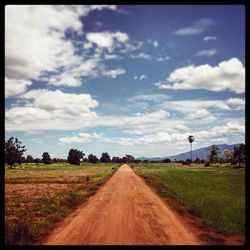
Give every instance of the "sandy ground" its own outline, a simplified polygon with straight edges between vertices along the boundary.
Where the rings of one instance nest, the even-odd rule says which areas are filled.
[[[98,191],[96,194],[91,197],[68,217],[58,225],[48,238],[44,244],[49,245],[193,245],[206,244],[200,241],[195,236],[195,231],[191,226],[186,224],[153,190],[138,176],[133,171],[128,165],[124,164]]]

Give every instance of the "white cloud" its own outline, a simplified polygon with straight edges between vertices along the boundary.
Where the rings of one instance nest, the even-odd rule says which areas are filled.
[[[97,106],[98,102],[92,98],[89,94],[75,94],[63,93],[61,90],[51,91],[43,89],[39,89],[37,90],[32,90],[20,96],[21,98],[34,100],[34,106],[48,111],[56,111],[61,110],[67,114],[74,115],[81,115],[82,112],[89,112],[89,109]]]
[[[91,141],[92,140],[106,141],[106,143],[108,138],[105,138],[102,134],[94,133],[84,133],[80,132],[79,134],[78,132],[78,136],[71,136],[73,137],[68,136],[60,138],[59,137],[59,141],[58,145],[64,145],[76,143],[86,143]]]
[[[115,5],[87,5],[90,10],[99,10],[99,11],[103,9],[109,9],[114,11],[117,10],[117,6]]]
[[[127,73],[126,72],[126,70],[121,68],[117,68],[117,69],[108,70],[103,72],[103,75],[108,77],[115,78],[119,75]]]
[[[129,39],[128,35],[125,33],[119,32],[111,33],[113,32],[109,32],[105,31],[107,32],[94,32],[88,33],[86,34],[86,38],[89,42],[94,43],[99,47],[103,48],[107,48],[112,51],[115,41],[117,41],[121,43],[126,43]]]
[[[5,78],[5,98],[7,98],[15,96],[25,92],[28,89],[26,88],[32,84],[31,81],[28,80],[24,80],[10,79],[6,77]]]
[[[165,100],[169,100],[171,97],[171,96],[163,94],[154,94],[150,95],[138,95],[131,98],[129,98],[126,100],[134,102],[139,101],[149,101],[160,102]]]
[[[44,80],[55,86],[66,86],[75,87],[81,85],[80,76],[92,76],[97,74],[95,67],[100,66],[96,60],[95,63],[92,57],[89,61],[83,56],[79,56],[76,52],[75,41],[67,39],[64,33],[68,30],[72,30],[78,35],[82,35],[84,26],[79,17],[85,16],[92,11],[100,11],[106,8],[114,11],[118,8],[113,5],[7,5],[5,9],[5,73],[7,78],[21,80]],[[119,32],[115,32],[115,39],[122,42],[127,39],[125,34]],[[86,50],[91,48],[91,43],[78,42]],[[92,62],[92,66],[86,65]],[[60,72],[63,68],[63,73]]]
[[[136,55],[132,54],[129,56],[133,59],[141,59],[150,60],[151,58],[152,57],[148,54],[143,52],[140,53]]]
[[[168,56],[164,57],[160,57],[156,58],[156,60],[161,62],[164,61],[170,60],[170,57]]]
[[[83,48],[87,50],[93,47],[93,44],[89,42],[87,42],[83,44]]]
[[[207,42],[205,41],[210,41],[217,40],[217,37],[215,36],[207,36],[203,38],[204,41]]]
[[[35,79],[39,77],[42,71],[53,71],[61,64],[66,56],[72,60],[74,60],[74,49],[71,43],[65,40],[64,39],[64,33],[68,28],[81,33],[82,25],[79,19],[81,14],[80,7],[75,7],[44,5],[7,5],[5,9],[6,10],[5,19],[5,53],[6,75],[8,77],[19,79]]]
[[[143,74],[144,75],[138,76],[134,76],[134,79],[137,80],[142,80],[147,78],[147,76]]]
[[[189,113],[195,114],[197,112],[202,112],[200,111],[201,109],[204,114],[204,109],[222,110],[224,110],[222,111],[243,109],[245,101],[243,99],[237,98],[228,98],[230,99],[222,100],[206,100],[196,99],[190,100],[170,101],[166,101],[161,103],[161,104],[157,107],[161,109],[174,110],[184,113],[188,112]]]
[[[163,110],[159,110],[154,112],[138,113],[134,114],[130,116],[99,116],[99,120],[97,125],[104,126],[126,127],[128,126],[130,127],[142,124],[154,124],[159,122],[160,121],[164,120],[170,116],[171,115],[167,112]]]
[[[171,140],[171,139],[170,135],[166,132],[159,132],[156,134],[144,135],[144,136],[129,138],[118,138],[117,141],[118,144],[126,146],[141,145],[145,145],[159,143],[170,142]]]
[[[64,93],[60,90],[52,91],[41,89],[33,90],[19,96],[23,100],[31,100],[31,106],[13,107],[5,111],[5,119],[6,131],[18,131],[59,129],[60,130],[79,128],[88,126],[97,119],[96,113],[90,110],[98,106],[98,102],[92,98],[89,94],[74,94]]]
[[[238,98],[229,98],[226,102],[231,108],[236,110],[243,109],[244,109],[245,105],[245,100]]]
[[[116,59],[120,59],[122,58],[117,55],[113,54],[105,54],[104,57],[105,60],[111,60]]]
[[[245,68],[240,61],[236,58],[232,58],[231,60],[225,61],[220,62],[218,66],[213,67],[207,64],[198,66],[189,66],[177,69],[168,76],[167,81],[171,84],[162,84],[161,82],[154,84],[160,89],[176,89],[174,90],[183,89],[205,89],[218,92],[228,90],[232,91],[236,93],[245,93]]]
[[[195,22],[190,26],[183,28],[179,29],[175,31],[174,32],[175,35],[184,36],[191,35],[195,35],[203,33],[209,30],[209,28],[215,24],[214,20],[207,18],[203,18],[196,22]]]
[[[147,43],[148,41],[148,44],[150,44],[155,48],[159,47],[159,42],[156,40],[154,40],[148,39]]]
[[[195,56],[201,56],[210,57],[218,53],[218,51],[214,49],[210,49],[212,50],[204,50],[197,52]]]
[[[233,121],[231,122],[227,122],[226,125],[222,126],[216,126],[208,130],[202,130],[195,133],[194,132],[194,136],[199,138],[203,140],[207,139],[211,140],[212,139],[217,139],[225,137],[229,135],[236,134],[244,134],[245,132],[245,127],[244,125],[239,123],[240,122]]]

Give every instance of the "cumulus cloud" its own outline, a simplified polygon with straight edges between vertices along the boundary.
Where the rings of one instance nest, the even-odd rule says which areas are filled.
[[[122,58],[115,54],[105,54],[104,57],[105,60],[111,60],[116,59],[120,59]]]
[[[227,122],[226,125],[222,126],[216,126],[208,130],[202,130],[195,133],[195,136],[201,139],[207,139],[211,140],[212,139],[216,139],[225,137],[229,135],[236,134],[244,134],[245,132],[245,126],[242,124],[236,121],[231,121],[233,122]]]
[[[94,139],[100,140],[107,141],[108,138],[105,138],[102,134],[94,133],[85,133],[79,132],[77,136],[71,136],[73,137],[68,136],[60,138],[59,139],[58,145],[64,145],[76,143],[85,143],[89,142]]]
[[[18,106],[7,109],[5,113],[5,119],[6,131],[13,131],[44,130],[55,129],[59,130],[72,129],[87,126],[97,119],[96,113],[90,110],[98,106],[98,102],[92,98],[90,94],[73,94],[65,93],[59,90],[53,91],[42,89],[35,89],[19,96],[22,100],[28,100],[31,102],[30,106]]]
[[[32,82],[28,80],[24,80],[10,79],[6,77],[5,78],[5,96],[6,98],[16,96],[20,94],[25,92],[27,89],[32,83]]]
[[[174,34],[180,36],[195,35],[203,33],[209,30],[211,26],[215,25],[215,21],[212,19],[207,18],[203,18],[198,21],[195,22],[191,25],[187,27],[182,28],[175,31],[174,30]]]
[[[113,49],[114,44],[116,41],[121,43],[125,43],[129,40],[129,36],[125,33],[121,32],[114,32],[114,33],[106,31],[107,32],[95,32],[87,33],[86,35],[86,39],[90,42],[95,44],[99,47],[103,48],[107,48],[112,51]]]
[[[64,39],[64,33],[68,28],[81,33],[82,28],[82,24],[79,19],[80,16],[83,12],[80,7],[76,7],[44,5],[6,5],[5,24],[5,54],[6,76],[9,77],[19,79],[34,79],[38,78],[42,71],[48,70],[51,71],[55,70],[61,64],[62,58],[67,57],[74,61],[74,50],[72,44]]]
[[[236,110],[243,109],[244,107],[245,102],[243,99],[237,98],[228,98],[230,99],[222,100],[206,100],[196,99],[190,100],[170,101],[165,101],[161,103],[158,107],[158,108],[162,109],[171,110],[175,110],[179,112],[186,113],[186,112],[195,114],[194,113],[197,111],[201,109],[204,114],[204,109],[219,110],[227,111],[228,110]]]
[[[117,69],[108,70],[103,72],[103,75],[111,78],[115,78],[119,75],[127,73],[126,72],[126,70],[121,68],[117,68]]]
[[[82,35],[84,27],[79,17],[85,16],[92,11],[100,11],[103,9],[109,9],[114,11],[118,8],[113,5],[7,5],[5,9],[5,74],[7,78],[19,80],[43,80],[47,72],[53,73],[52,79],[47,79],[49,83],[58,86],[66,86],[75,87],[81,84],[79,77],[81,74],[79,70],[77,77],[72,71],[72,67],[78,69],[82,65],[86,66],[85,62],[86,58],[77,54],[75,45],[73,40],[68,39],[65,33],[69,30],[73,31],[77,35]],[[126,40],[126,35],[118,32],[114,35],[118,41],[122,41]],[[92,74],[92,69],[83,70],[83,75]],[[90,49],[91,43],[82,43],[85,49]],[[62,75],[60,69],[63,69],[65,75]]]
[[[29,99],[33,100],[34,107],[40,108],[49,111],[56,111],[61,110],[67,114],[74,115],[80,115],[84,112],[89,112],[90,108],[98,107],[98,102],[92,98],[90,94],[79,94],[65,93],[59,90],[53,91],[42,89],[38,89],[36,90],[32,90],[20,96],[23,99]]]
[[[162,84],[161,82],[154,84],[161,89],[176,89],[174,90],[183,89],[204,89],[217,92],[222,91],[229,90],[239,94],[245,92],[245,68],[238,58],[233,58],[231,60],[225,61],[220,62],[218,66],[211,66],[207,64],[198,66],[189,66],[177,69],[168,76],[167,80],[170,84]]]
[[[202,39],[206,42],[209,41],[213,41],[217,40],[217,37],[215,36],[207,36]]]
[[[212,50],[202,50],[198,52],[197,52],[195,56],[201,56],[210,57],[218,53],[219,52],[215,49],[210,49]]]

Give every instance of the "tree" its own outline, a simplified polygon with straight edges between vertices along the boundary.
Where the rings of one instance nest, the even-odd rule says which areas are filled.
[[[226,163],[230,163],[233,158],[233,151],[227,150],[227,149],[223,151],[222,157],[224,162]]]
[[[27,155],[26,159],[26,163],[33,163],[34,161],[33,157],[31,155]]]
[[[116,156],[112,157],[112,162],[118,163],[122,163],[122,158],[118,157],[114,157]]]
[[[97,163],[98,159],[95,155],[91,154],[88,156],[88,159],[90,163],[95,163],[93,164]]]
[[[245,162],[245,144],[242,143],[238,146],[240,147],[234,147],[233,156],[232,161],[231,159],[231,164],[235,166],[235,167],[239,167],[239,168],[244,166]]]
[[[15,164],[17,163],[21,164],[22,156],[25,151],[26,151],[25,146],[21,146],[22,142],[17,139],[18,138],[11,137],[6,141],[5,142],[5,161],[9,166],[10,164],[10,168],[15,168]]]
[[[163,159],[162,162],[163,163],[171,163],[171,159],[165,158],[167,159]]]
[[[208,156],[208,160],[210,164],[217,162],[218,162],[219,158],[218,157],[218,147],[216,145],[212,145],[210,149],[210,152]]]
[[[21,164],[26,162],[26,159],[23,155],[21,158],[21,162],[17,164],[21,165]]]
[[[128,163],[134,162],[135,158],[131,155],[125,155],[126,158]]]
[[[34,163],[42,163],[42,160],[38,158],[35,158],[34,161]]]
[[[48,152],[44,152],[42,156],[42,162],[45,164],[51,164],[52,162],[52,161]]]
[[[74,165],[80,165],[80,161],[85,155],[82,151],[75,149],[70,149],[68,155],[68,159],[67,157],[69,164]]]
[[[135,161],[135,158],[131,155],[126,155],[122,158],[122,162],[125,163],[130,163]]]
[[[192,163],[192,143],[194,140],[194,136],[190,135],[188,138],[189,141],[191,145],[190,155],[190,159]]]
[[[102,155],[100,159],[100,160],[102,163],[106,163],[111,162],[111,160],[109,155],[106,151],[105,153],[102,153]]]

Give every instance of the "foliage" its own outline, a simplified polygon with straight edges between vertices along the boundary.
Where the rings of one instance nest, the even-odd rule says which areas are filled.
[[[57,158],[53,158],[53,162],[55,163],[60,162],[67,162],[67,160],[65,159]]]
[[[203,160],[205,159],[201,159],[197,157],[196,158],[194,162],[194,163],[201,164],[202,163],[203,165],[205,161]]]
[[[162,159],[162,163],[170,163],[171,161],[172,160],[167,158],[163,160]]]
[[[210,149],[210,152],[208,156],[209,161],[210,165],[211,163],[215,163],[218,162],[219,158],[218,157],[218,147],[216,145],[212,145]]]
[[[122,163],[122,158],[118,157],[114,157],[116,156],[112,157],[112,162],[118,163]]]
[[[233,157],[233,151],[227,150],[228,149],[224,150],[222,156],[223,162],[227,163],[231,162],[231,161]]]
[[[70,149],[68,155],[68,159],[67,157],[69,164],[74,165],[80,165],[80,161],[84,156],[85,155],[82,151],[75,149]]]
[[[38,158],[35,158],[34,161],[34,163],[42,163],[42,160]]]
[[[26,151],[25,146],[21,146],[22,142],[17,139],[18,138],[11,137],[6,141],[5,142],[5,161],[11,168],[15,168],[15,164],[17,163],[21,164],[21,158],[24,152]]]
[[[93,164],[97,163],[98,159],[96,155],[91,154],[89,155],[88,156],[88,161],[91,163],[95,163]]]
[[[194,140],[194,136],[190,135],[188,138],[188,139],[191,144]]]
[[[33,163],[34,161],[33,157],[31,155],[27,155],[26,160],[25,162],[28,163]]]
[[[189,159],[186,159],[186,161],[184,161],[183,160],[182,165],[189,165],[193,162]]]
[[[44,152],[42,156],[42,162],[45,164],[51,164],[52,162],[52,161],[48,152]]]
[[[233,156],[233,158],[231,160],[231,164],[235,166],[236,167],[243,167],[245,163],[245,144],[242,143],[238,146],[240,147],[234,147]]]
[[[210,162],[209,161],[205,161],[204,163],[204,167],[209,167],[210,166]]]
[[[105,153],[102,153],[102,155],[100,159],[101,162],[103,163],[107,163],[111,162],[111,160],[109,155],[106,151]]]
[[[125,155],[122,159],[122,162],[125,163],[129,163],[134,162],[135,158],[131,155],[127,155],[129,154]]]

